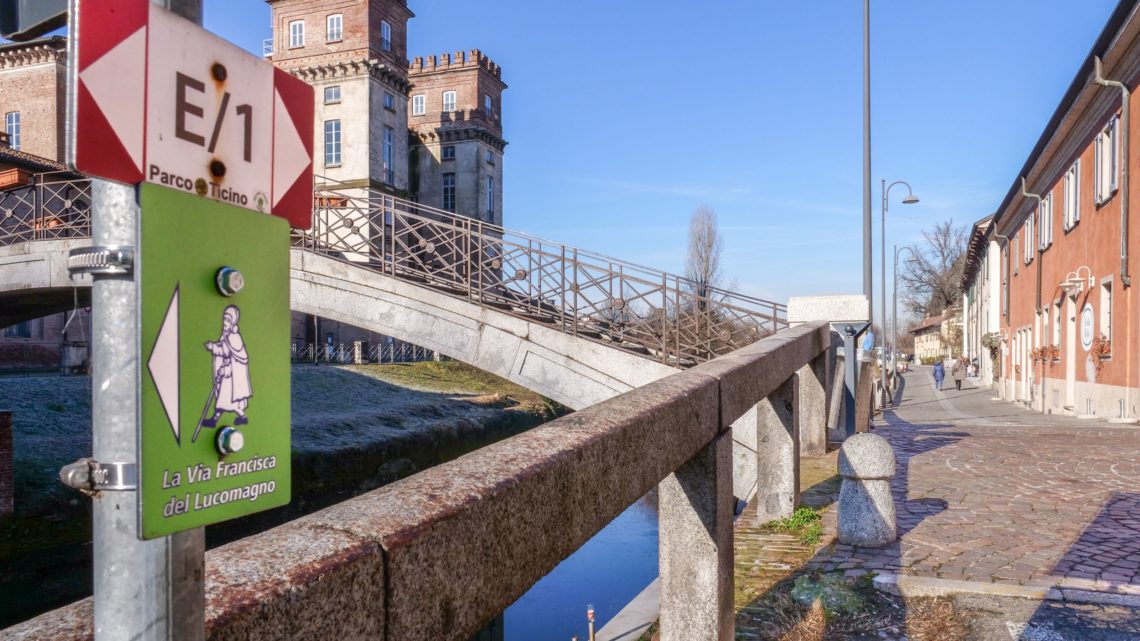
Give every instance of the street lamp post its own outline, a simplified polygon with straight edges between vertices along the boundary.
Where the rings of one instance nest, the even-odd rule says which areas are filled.
[[[882,288],[881,303],[881,320],[883,337],[882,344],[883,349],[880,359],[881,375],[884,382],[884,408],[888,397],[886,390],[886,373],[885,369],[886,359],[886,343],[887,323],[885,295],[885,218],[889,205],[889,193],[891,188],[899,184],[906,185],[909,194],[902,200],[902,204],[914,204],[920,201],[913,193],[911,186],[903,180],[895,181],[888,186],[884,178],[881,182],[881,281]]]
[[[892,318],[892,360],[892,372],[897,372],[897,340],[898,336],[897,321],[897,293],[898,271],[898,263],[899,253],[903,250],[910,252],[912,257],[911,260],[916,260],[915,254],[913,249],[907,246],[899,247],[896,245],[894,248],[894,266],[892,303],[893,307]]]

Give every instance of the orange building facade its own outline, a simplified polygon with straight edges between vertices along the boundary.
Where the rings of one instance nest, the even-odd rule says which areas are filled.
[[[992,350],[996,385],[1001,397],[1043,412],[1127,420],[1140,417],[1140,312],[1138,305],[1140,206],[1131,184],[1140,170],[1137,153],[1140,148],[1140,101],[1131,96],[1140,81],[1140,20],[1132,14],[1140,3],[1123,1],[1114,12],[1000,207],[984,227],[975,226],[963,287],[970,301],[987,301],[972,317],[990,320],[986,331],[967,331],[975,343],[966,351]],[[980,296],[979,282],[996,290],[994,296]]]

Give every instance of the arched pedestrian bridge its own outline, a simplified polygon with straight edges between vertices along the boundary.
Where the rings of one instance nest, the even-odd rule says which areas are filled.
[[[508,379],[578,410],[688,366],[728,353],[786,326],[784,305],[694,283],[687,279],[371,191],[331,186],[316,191],[313,228],[295,235],[291,259],[292,309],[349,324],[432,349]],[[54,180],[39,178],[32,186],[0,195],[0,327],[88,302],[90,280],[70,281],[66,269],[67,250],[90,242],[90,189],[87,181]]]

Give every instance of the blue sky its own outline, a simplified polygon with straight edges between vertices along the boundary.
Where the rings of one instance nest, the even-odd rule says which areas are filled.
[[[408,0],[416,16],[409,25],[409,57],[479,47],[501,65],[509,88],[504,95],[505,226],[674,272],[682,271],[689,216],[703,202],[717,211],[725,241],[723,271],[743,292],[768,297],[862,291],[862,3],[857,0],[718,0],[714,2],[626,0],[598,2]],[[914,243],[923,227],[948,218],[967,224],[996,210],[1113,8],[1115,0],[872,0],[872,113],[876,291],[879,283],[879,179],[909,181],[921,203],[902,206],[905,187],[892,189],[887,245]],[[258,0],[206,0],[205,26],[257,53],[270,31],[269,7]]]

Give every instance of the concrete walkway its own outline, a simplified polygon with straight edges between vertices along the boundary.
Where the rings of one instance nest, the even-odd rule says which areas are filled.
[[[929,368],[918,368],[904,377],[894,410],[888,410],[875,431],[892,442],[899,465],[892,486],[899,518],[900,542],[879,551],[838,545],[812,562],[821,569],[880,573],[880,582],[911,593],[969,592],[1133,605],[1140,604],[1140,428],[1036,413],[993,399],[993,391],[968,382],[957,392],[951,379],[942,391],[934,390]]]

